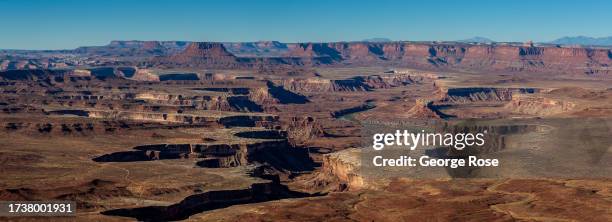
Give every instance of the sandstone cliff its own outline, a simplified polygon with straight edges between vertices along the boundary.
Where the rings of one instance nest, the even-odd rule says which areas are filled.
[[[564,73],[571,74],[610,74],[609,66],[612,62],[612,53],[610,49],[598,48],[572,48],[545,46],[492,45],[477,45],[462,43],[437,43],[391,42],[382,43],[360,42],[305,43],[271,44],[260,46],[266,49],[257,51],[257,57],[239,57],[228,51],[222,43],[195,42],[190,44],[184,51],[175,55],[156,59],[158,63],[180,66],[222,67],[229,68],[253,68],[269,66],[294,67],[299,66],[356,66],[385,65],[429,69],[507,72]],[[230,44],[234,50],[239,52],[244,45]],[[266,50],[275,52],[269,55],[265,54]]]

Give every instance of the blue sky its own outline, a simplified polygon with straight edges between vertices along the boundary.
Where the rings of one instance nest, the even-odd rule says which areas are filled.
[[[582,35],[600,37],[612,35],[612,1],[520,1],[483,0],[449,1],[440,0],[428,1],[358,1],[321,1],[317,0],[303,1],[246,0],[206,1],[176,1],[84,0],[80,1],[58,0],[0,0],[0,49],[64,49],[87,45],[103,45],[112,40],[179,40],[202,41],[242,41],[275,40],[286,42],[350,41],[376,37],[383,37],[395,40],[458,40],[480,35],[498,41],[548,41],[564,36]]]

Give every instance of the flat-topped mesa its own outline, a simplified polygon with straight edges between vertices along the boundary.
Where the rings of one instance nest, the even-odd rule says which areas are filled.
[[[547,72],[585,74],[606,74],[610,71],[606,67],[612,63],[612,55],[609,49],[579,48],[566,48],[541,46],[483,45],[479,45],[438,43],[424,44],[405,43],[394,51],[395,55],[399,54],[400,64],[417,67],[428,68],[466,69],[478,71],[512,71]]]
[[[296,57],[312,59],[312,64],[331,64],[340,63],[344,61],[350,61],[354,62],[358,61],[365,62],[375,62],[382,59],[384,60],[384,44],[376,43],[354,42],[333,42],[329,43],[308,43],[288,44],[288,51],[284,56],[291,57]]]
[[[344,59],[341,54],[341,52],[330,43],[301,43],[297,44],[292,44],[288,45],[289,51],[284,56],[291,57],[297,57],[315,61],[315,63],[322,64],[330,64],[339,62]]]
[[[212,42],[192,42],[182,51],[173,55],[157,57],[149,61],[154,65],[159,65],[171,67],[187,67],[210,68],[221,68],[250,69],[267,69],[282,68],[298,66],[302,66],[304,61],[298,58],[282,57],[271,57],[263,55],[259,55],[256,57],[240,57],[235,55],[226,48],[224,43]],[[235,51],[237,46],[229,44]]]
[[[291,91],[300,92],[327,92],[350,91],[370,91],[374,89],[389,88],[408,85],[423,81],[424,78],[420,76],[413,76],[409,74],[397,74],[393,75],[386,75],[382,76],[380,75],[358,76],[346,79],[331,80],[319,78],[294,78],[284,79],[280,81],[276,81],[281,85]]]
[[[84,69],[79,68],[75,69],[70,68],[64,69],[20,69],[0,71],[0,80],[17,81],[39,81],[56,83],[73,82],[82,80],[86,81],[95,80],[120,79],[127,79],[141,81],[159,81],[159,76],[155,75],[151,70],[145,69],[140,69],[136,67],[128,66],[109,67],[103,66]]]
[[[180,94],[156,93],[140,93],[135,95],[135,99],[143,100],[155,105],[174,106],[186,106],[198,110],[215,110],[224,111],[247,112],[259,112],[263,111],[261,105],[256,103],[249,98],[251,97],[244,95],[202,95]]]
[[[566,73],[603,74],[611,73],[609,69],[605,68],[611,64],[612,56],[610,49],[580,48],[545,47],[523,46],[487,46],[479,45],[466,48],[465,56],[462,59],[461,66],[466,67],[473,67],[488,70],[526,71],[535,72],[555,72]]]
[[[182,52],[166,57],[161,57],[154,59],[155,62],[165,64],[171,65],[194,66],[219,67],[234,67],[239,66],[237,58],[224,47],[222,43],[204,42],[191,42]]]
[[[453,70],[483,72],[524,72],[539,73],[603,75],[611,74],[612,50],[608,48],[564,47],[546,45],[541,46],[500,43],[492,44],[473,44],[457,42],[358,42],[298,43],[263,42],[247,43],[195,42],[125,41],[114,41],[105,46],[81,47],[71,51],[78,54],[89,54],[113,59],[98,64],[110,66],[124,65],[131,66],[164,66],[174,68],[186,67],[232,69],[255,69],[270,72],[289,68],[327,66],[387,66],[433,70]],[[47,59],[0,60],[0,69],[28,69],[73,66],[62,62],[51,62]],[[135,57],[138,59],[116,59],[125,57]]]
[[[483,87],[466,87],[464,88],[440,88],[438,93],[441,98],[440,102],[449,103],[462,103],[485,102],[506,102],[512,100],[513,95],[522,94],[531,94],[536,93],[541,90],[537,88],[505,88]]]
[[[241,114],[241,113],[214,115],[202,113],[186,114],[182,113],[154,112],[122,111],[116,110],[82,110],[79,114],[86,117],[113,120],[125,120],[163,123],[174,124],[178,123],[183,124],[203,124],[216,125],[228,127],[273,127],[278,121],[279,116],[267,115],[261,115]],[[67,110],[63,110],[60,112],[57,111],[53,114],[69,114],[74,115],[74,111]]]
[[[511,99],[513,100],[504,106],[509,109],[514,113],[529,114],[543,116],[554,115],[568,113],[575,110],[578,106],[572,102],[542,97],[534,96],[519,95],[521,96],[515,96]]]
[[[136,47],[140,50],[147,51],[162,49],[167,52],[175,53],[161,53],[150,61],[154,65],[162,65],[172,67],[272,69],[320,66],[361,66],[382,65],[437,70],[462,70],[496,72],[526,72],[576,74],[610,74],[609,67],[612,63],[612,51],[607,48],[598,48],[566,47],[499,44],[478,45],[463,43],[389,42],[339,42],[317,43],[280,43],[276,42],[246,43],[192,42],[185,47],[179,43],[167,47],[163,42],[119,42],[108,45],[120,45],[127,48]]]
[[[612,62],[612,50],[602,48],[573,48],[546,46],[489,45],[477,45],[461,43],[426,43],[404,42],[371,43],[363,42],[333,42],[331,43],[305,43],[287,44],[288,51],[284,56],[302,58],[304,64],[323,65],[382,65],[386,64],[395,66],[434,69],[457,69],[479,71],[521,72],[526,71],[530,72],[580,74],[610,74],[609,66]]]
[[[190,43],[187,48],[182,52],[178,55],[189,56],[203,58],[235,58],[235,56],[226,50],[222,43],[198,42]]]

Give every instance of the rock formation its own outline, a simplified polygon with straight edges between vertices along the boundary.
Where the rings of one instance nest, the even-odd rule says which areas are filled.
[[[608,49],[594,48],[567,48],[544,46],[490,45],[475,45],[463,43],[423,43],[401,42],[374,43],[368,42],[334,42],[332,43],[304,43],[286,44],[287,52],[278,57],[253,58],[237,57],[231,53],[220,43],[193,43],[184,51],[166,60],[175,65],[213,67],[224,65],[230,67],[256,67],[260,65],[297,66],[312,65],[317,66],[324,65],[345,66],[392,65],[402,67],[409,67],[431,69],[467,69],[477,71],[515,72],[527,72],[581,74],[607,74],[611,71],[605,68],[610,65],[612,58],[612,52]]]

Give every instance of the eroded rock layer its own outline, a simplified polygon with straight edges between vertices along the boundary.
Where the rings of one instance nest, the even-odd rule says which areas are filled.
[[[186,66],[240,68],[249,68],[265,66],[280,66],[284,67],[334,65],[355,66],[380,65],[388,65],[432,69],[466,69],[476,71],[520,72],[529,72],[583,74],[607,74],[611,71],[607,68],[611,63],[612,53],[609,49],[589,48],[566,48],[549,46],[517,45],[476,45],[460,43],[424,43],[402,42],[373,43],[359,42],[306,43],[286,44],[286,52],[279,57],[277,52],[274,57],[238,57],[228,51],[222,43],[192,43],[183,51],[174,55],[155,59],[153,63],[174,66]]]

